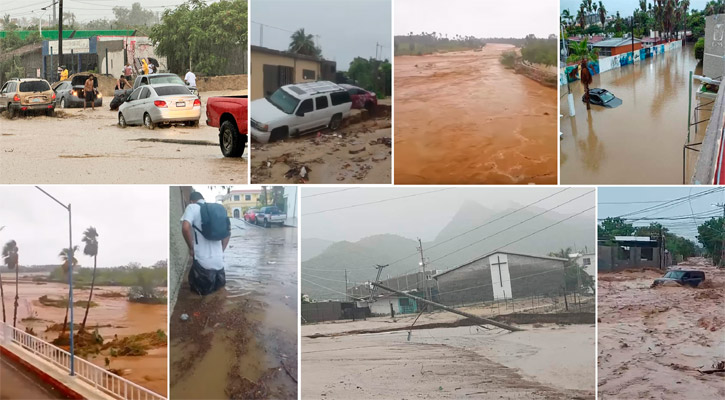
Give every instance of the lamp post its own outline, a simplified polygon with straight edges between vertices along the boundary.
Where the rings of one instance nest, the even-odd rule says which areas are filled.
[[[68,260],[69,270],[68,274],[69,294],[69,299],[70,327],[70,376],[74,376],[74,350],[73,327],[74,321],[73,314],[73,284],[72,280],[73,268],[73,256],[72,233],[72,217],[71,206],[70,202],[67,206],[38,186],[35,187],[68,211],[69,235]]]

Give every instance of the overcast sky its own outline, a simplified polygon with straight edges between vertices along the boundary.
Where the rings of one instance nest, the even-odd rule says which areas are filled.
[[[615,217],[657,205],[669,200],[697,194],[713,188],[701,187],[690,188],[684,187],[600,187],[598,191],[598,218]],[[725,202],[725,190],[712,194],[693,199],[682,204],[660,211],[646,212],[630,216],[630,218],[637,218],[644,217],[653,214],[649,217],[676,217],[689,216],[700,213],[722,214],[722,210],[711,205]],[[686,219],[682,220],[665,220],[659,221],[672,232],[692,240],[696,240],[697,226],[703,223],[702,219]],[[640,221],[635,223],[635,226],[648,226],[652,221]]]
[[[382,59],[391,59],[392,4],[390,0],[329,0],[325,1],[305,0],[256,0],[251,2],[250,44],[280,50],[288,50],[291,34],[299,28],[305,28],[305,32],[316,36],[316,42],[322,50],[323,57],[337,62],[337,70],[347,71],[350,63],[355,57],[372,58],[376,53],[376,43],[382,44]],[[260,24],[268,25],[263,28],[263,38],[260,37]]]
[[[77,22],[87,22],[91,20],[106,18],[107,19],[113,19],[114,15],[112,11],[113,7],[125,7],[130,8],[133,3],[137,2],[141,4],[143,8],[162,13],[165,9],[172,8],[185,2],[181,0],[69,0],[64,0],[63,3],[64,12],[70,12],[75,14]],[[53,3],[53,0],[29,0],[25,2],[13,2],[10,0],[2,0],[2,15],[10,14],[12,18],[29,18],[34,19],[41,15],[46,20],[48,20],[48,16],[52,16],[52,8],[48,8],[47,12],[40,9]],[[217,0],[206,0],[207,5]]]
[[[72,205],[73,243],[83,249],[82,236],[85,229],[92,225],[97,229],[99,244],[98,267],[110,267],[124,265],[136,261],[147,267],[159,260],[167,260],[169,227],[168,222],[168,187],[162,186],[93,185],[89,186],[59,186],[47,185],[41,187],[63,203]],[[33,186],[0,186],[0,226],[6,226],[0,233],[0,241],[3,245],[10,240],[15,240],[19,248],[20,265],[61,264],[57,254],[69,244],[67,211]],[[76,257],[82,266],[92,266],[92,258],[81,254]]]
[[[602,2],[608,15],[615,15],[618,10],[622,17],[633,15],[634,10],[639,8],[639,0],[607,0]],[[581,3],[581,0],[560,0],[560,10],[568,9],[571,15],[576,16],[577,11]],[[690,0],[690,9],[703,10],[708,1],[706,0]],[[654,0],[647,0],[648,3],[654,4]],[[596,1],[597,5],[600,1]]]
[[[444,188],[440,187],[416,188],[362,188],[346,189],[314,188],[302,187],[302,237],[324,239],[337,242],[342,240],[355,241],[372,235],[389,233],[397,234],[410,239],[420,238],[425,241],[432,241],[457,212],[465,201],[474,201],[494,210],[503,210],[513,206],[531,203],[563,189],[561,188],[502,187],[494,188]],[[580,211],[593,205],[593,197],[586,196],[568,205],[563,206],[555,211],[566,215]],[[316,212],[358,204],[418,194],[428,192],[432,193],[374,204],[321,213]],[[561,200],[554,197],[536,205],[543,208],[560,204]],[[567,195],[567,199],[591,190],[591,188],[572,188]],[[593,210],[581,216],[593,218],[595,214]]]
[[[556,34],[558,29],[557,2],[548,0],[481,0],[477,1],[465,0],[395,0],[395,35],[406,35],[410,32],[438,32],[452,36],[459,34],[463,36],[488,37],[517,37],[522,38],[532,33],[539,37],[547,37],[551,34]]]

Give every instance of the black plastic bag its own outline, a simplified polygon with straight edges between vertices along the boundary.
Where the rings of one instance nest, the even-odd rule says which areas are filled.
[[[224,269],[218,270],[211,270],[203,268],[195,258],[193,264],[189,272],[188,279],[192,291],[201,295],[207,295],[216,291],[225,286],[226,281]]]

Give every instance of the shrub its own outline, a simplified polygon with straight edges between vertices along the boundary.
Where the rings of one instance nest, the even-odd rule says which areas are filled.
[[[702,61],[704,56],[704,38],[702,37],[700,38],[699,38],[694,47],[695,58],[698,60]]]
[[[516,58],[516,52],[514,51],[507,51],[501,54],[500,61],[505,67],[510,69],[514,68],[514,66]]]

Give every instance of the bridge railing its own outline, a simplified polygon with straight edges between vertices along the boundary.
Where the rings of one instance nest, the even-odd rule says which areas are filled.
[[[74,359],[74,371],[77,377],[96,389],[118,399],[139,400],[166,400],[166,398],[85,360],[77,356]],[[16,343],[36,355],[70,373],[70,353],[21,330],[20,330],[0,321],[0,343]]]

